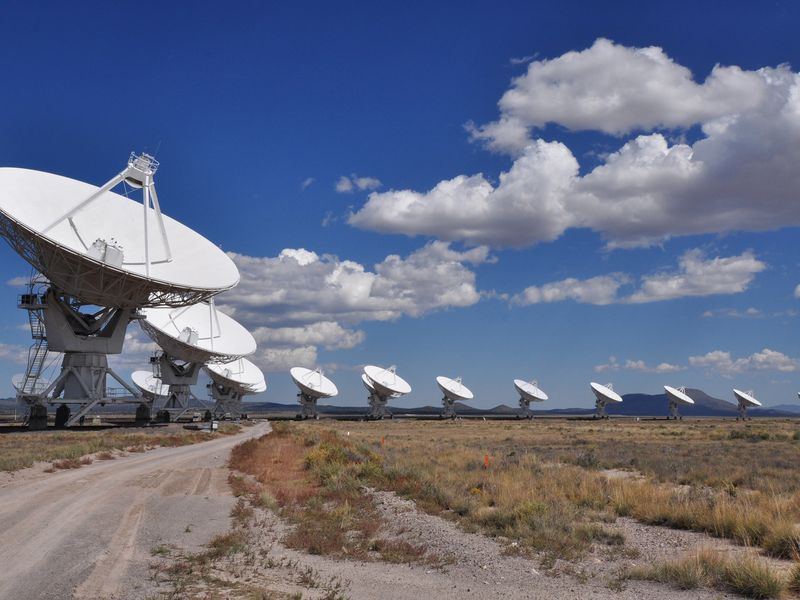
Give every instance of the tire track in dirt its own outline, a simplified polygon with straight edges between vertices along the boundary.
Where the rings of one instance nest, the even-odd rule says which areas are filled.
[[[228,451],[236,444],[269,431],[269,424],[261,423],[238,434],[178,448],[162,448],[109,461],[98,461],[80,469],[49,474],[31,474],[0,489],[0,565],[4,566],[0,580],[0,598],[53,600],[73,597],[74,590],[81,599],[100,598],[128,599],[147,597],[153,592],[149,569],[153,548],[163,545],[196,550],[212,536],[229,528],[233,498],[226,486]]]

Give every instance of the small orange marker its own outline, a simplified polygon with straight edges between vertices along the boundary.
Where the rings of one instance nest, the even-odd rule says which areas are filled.
[[[381,447],[384,447],[385,443],[385,439],[382,435],[380,443]]]
[[[490,462],[489,456],[490,455],[486,454],[484,456],[484,468],[487,469],[489,468]]]

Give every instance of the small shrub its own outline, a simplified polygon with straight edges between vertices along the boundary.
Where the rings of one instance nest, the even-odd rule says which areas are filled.
[[[245,550],[245,536],[243,532],[238,530],[237,530],[215,536],[208,544],[209,549],[207,556],[212,559],[220,558]]]

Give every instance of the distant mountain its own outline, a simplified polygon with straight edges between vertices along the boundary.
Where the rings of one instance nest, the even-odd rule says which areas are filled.
[[[606,407],[609,414],[636,416],[666,416],[669,412],[669,403],[666,394],[651,395],[634,393],[623,395],[623,402],[619,404],[611,404]],[[737,412],[737,405],[711,396],[698,389],[686,388],[686,394],[695,401],[695,405],[680,405],[680,413],[685,416],[735,416]]]
[[[669,403],[665,393],[654,395],[634,393],[623,395],[623,403],[609,405],[607,409],[609,414],[615,415],[649,417],[666,417],[669,411]],[[687,416],[710,416],[729,417],[736,416],[738,412],[737,405],[732,402],[713,397],[701,390],[687,387],[686,393],[695,401],[695,405],[681,405],[680,410],[681,414]],[[478,416],[513,417],[520,409],[503,404],[487,409],[476,408],[462,403],[456,403],[456,412],[463,416]],[[545,404],[535,404],[534,411],[537,415],[559,415],[588,416],[594,413],[594,408],[568,408],[544,409]],[[800,415],[800,405],[781,405],[783,406],[760,409],[752,409],[747,413],[752,416],[787,416]],[[440,414],[441,408],[437,406],[429,406],[406,408],[394,407],[390,405],[391,412],[397,416],[408,415],[435,416]],[[347,407],[320,405],[319,412],[324,415],[363,415],[368,411],[367,406],[355,406]],[[248,404],[247,411],[252,413],[261,412],[295,412],[298,406],[273,403]]]
[[[788,413],[795,414],[800,414],[800,405],[796,404],[782,404],[770,407],[769,408],[770,410]]]

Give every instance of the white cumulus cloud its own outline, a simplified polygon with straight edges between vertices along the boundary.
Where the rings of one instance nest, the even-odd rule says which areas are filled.
[[[468,126],[473,136],[484,140],[492,149],[513,151],[513,162],[494,185],[484,174],[454,176],[423,192],[406,189],[373,192],[363,206],[348,219],[356,227],[385,232],[421,235],[500,247],[518,247],[554,240],[572,227],[598,231],[610,247],[631,247],[653,244],[674,236],[734,231],[758,231],[800,225],[800,171],[794,167],[800,163],[800,77],[787,66],[765,67],[755,71],[716,66],[702,83],[696,83],[689,69],[674,62],[661,48],[628,48],[600,39],[591,48],[552,59],[534,61],[500,100],[500,119],[485,126]],[[588,173],[581,174],[574,153],[560,141],[536,139],[537,129],[547,123],[626,136],[619,148]],[[670,142],[662,131],[668,127],[679,133],[695,124],[701,127],[702,137],[692,144]]]
[[[607,362],[603,364],[594,366],[594,371],[599,373],[611,371],[628,370],[660,374],[673,373],[685,370],[686,367],[665,362],[662,362],[654,366],[648,366],[644,360],[640,360],[627,359],[624,363],[620,363],[615,356],[610,356]]]
[[[689,357],[689,364],[696,367],[706,368],[727,377],[747,371],[766,370],[785,372],[794,372],[800,370],[800,359],[792,358],[778,351],[766,348],[747,357],[733,358],[730,352],[718,350],[711,351],[703,355]]]
[[[407,256],[390,255],[370,269],[360,263],[328,255],[320,255],[304,249],[285,249],[275,257],[254,257],[230,253],[240,271],[241,280],[237,288],[218,297],[218,306],[250,328],[258,340],[260,349],[255,358],[267,370],[301,356],[307,365],[316,361],[318,348],[335,349],[352,348],[364,340],[365,333],[352,327],[362,322],[394,320],[403,316],[418,317],[430,312],[450,308],[471,306],[480,300],[475,274],[469,267],[494,260],[485,246],[462,251],[453,250],[448,243],[436,241],[428,244]]]
[[[679,260],[679,269],[675,272],[660,273],[643,277],[639,290],[627,298],[627,302],[638,303],[658,301],[691,296],[706,296],[718,294],[731,294],[743,292],[749,286],[756,274],[765,269],[767,265],[760,261],[749,251],[737,256],[706,259],[702,251],[697,248],[686,252]]]
[[[765,269],[767,265],[756,258],[751,250],[735,256],[707,258],[701,249],[692,249],[680,256],[678,270],[662,272],[641,277],[638,288],[628,295],[620,294],[620,289],[634,282],[634,277],[624,273],[615,273],[584,279],[569,278],[536,286],[528,287],[511,298],[512,304],[525,305],[571,300],[581,303],[600,305],[616,303],[630,303],[634,304],[670,300],[678,298],[740,293],[746,290],[757,273]],[[752,311],[748,310],[746,316],[756,316]],[[710,311],[703,316],[715,316]]]
[[[341,176],[337,181],[334,187],[336,192],[341,193],[349,193],[355,190],[366,191],[370,191],[379,188],[382,184],[379,178],[359,176],[355,174],[349,176]]]
[[[630,280],[628,276],[621,274],[610,274],[612,275],[599,276],[583,280],[568,278],[560,281],[548,283],[541,286],[531,286],[512,298],[513,304],[526,305],[572,300],[581,303],[600,305],[610,304],[618,301],[618,289]]]

